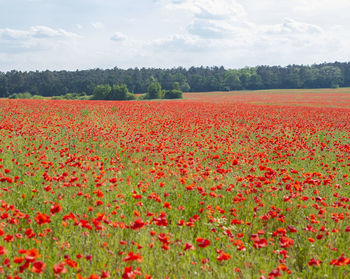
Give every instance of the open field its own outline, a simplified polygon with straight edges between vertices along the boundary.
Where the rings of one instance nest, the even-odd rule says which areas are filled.
[[[350,108],[350,88],[341,88],[337,89],[279,89],[269,90],[247,91],[218,92],[192,93],[187,93],[183,95],[187,99],[200,100],[213,102],[214,101],[257,104],[266,105],[281,105],[302,106],[325,107],[341,107]]]
[[[0,100],[0,278],[19,278],[291,278],[350,278],[350,88],[330,90],[281,90],[221,93],[186,93],[183,101],[133,101],[129,102],[29,100]]]

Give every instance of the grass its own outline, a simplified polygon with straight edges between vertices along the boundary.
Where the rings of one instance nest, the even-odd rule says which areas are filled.
[[[244,99],[246,94],[226,94],[211,101],[204,95],[198,99],[164,102],[135,102],[0,100],[0,247],[1,276],[16,276],[23,278],[131,278],[236,278],[278,277],[287,278],[346,278],[350,273],[349,256],[349,181],[350,111],[339,101],[342,93],[331,93],[332,108],[319,99],[318,92],[306,93],[306,99],[312,100],[311,107],[295,106],[278,104],[289,94],[260,93],[265,100],[280,105],[251,104],[251,98]],[[30,249],[35,249],[40,256],[29,257]],[[207,247],[201,247],[204,240],[211,242]]]

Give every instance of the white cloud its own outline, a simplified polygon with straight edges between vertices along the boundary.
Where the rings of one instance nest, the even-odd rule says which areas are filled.
[[[223,39],[231,37],[241,33],[242,28],[245,29],[249,28],[249,23],[246,19],[246,13],[244,7],[235,0],[174,0],[170,1],[163,1],[163,5],[168,9],[179,9],[183,12],[191,13],[193,22],[189,23],[186,30],[192,35],[194,35],[204,39]]]
[[[166,52],[176,52],[178,56],[186,52],[190,60],[189,64],[196,64],[223,65],[231,67],[239,67],[247,65],[305,63],[305,56],[311,57],[312,61],[319,61],[323,62],[321,58],[323,53],[331,52],[338,53],[337,47],[333,46],[334,36],[331,36],[331,32],[327,32],[317,25],[303,22],[288,18],[284,19],[281,23],[277,24],[258,25],[253,22],[245,21],[241,24],[233,21],[212,20],[208,20],[196,18],[192,23],[187,26],[188,34],[178,34],[163,39],[155,40],[152,45],[159,51]],[[199,56],[193,57],[194,52],[195,54],[203,53],[200,56],[203,62],[196,60]]]
[[[188,12],[192,12],[195,16],[199,18],[212,19],[212,20],[216,19],[221,20],[226,19],[232,17],[241,17],[245,15],[245,11],[242,5],[241,5],[234,0],[174,0],[170,1],[166,1],[166,7],[172,9],[180,9],[184,10]]]
[[[241,22],[226,20],[215,20],[195,19],[192,23],[187,26],[187,30],[190,34],[198,36],[204,39],[243,39],[243,37],[249,36],[250,33],[255,32],[256,26],[253,24],[242,20]]]
[[[8,28],[3,28],[5,29],[0,29],[0,40],[17,40],[26,39],[30,35],[28,31],[12,29]]]
[[[343,0],[183,0],[122,1],[102,0],[84,1],[78,0],[71,4],[57,0],[19,0],[17,1],[3,1],[0,12],[0,25],[9,27],[0,29],[0,70],[23,69],[69,69],[103,67],[164,67],[202,65],[222,65],[235,68],[247,65],[272,64],[289,64],[298,63],[309,64],[326,61],[350,61],[350,34],[347,28],[350,24],[348,13],[350,1]],[[9,16],[15,12],[24,16],[15,18]],[[57,12],[55,16],[47,16],[53,10]],[[85,36],[83,37],[69,31],[71,30]]]
[[[33,26],[26,30],[10,29],[8,28],[0,29],[0,39],[7,40],[23,40],[33,38],[41,39],[42,38],[70,38],[79,37],[77,34],[69,32],[63,29],[55,29],[45,26]]]
[[[191,37],[195,42],[196,38],[209,50],[220,50],[221,56],[224,50],[228,52],[233,49],[242,53],[250,49],[256,53],[261,53],[261,51],[288,49],[289,52],[300,48],[329,43],[326,32],[321,27],[316,24],[308,23],[296,20],[292,18],[282,18],[277,24],[261,24],[255,23],[254,18],[249,17],[244,7],[236,0],[179,0],[165,1],[161,3],[168,9],[180,9],[192,13],[192,22],[188,23],[187,28],[187,42]],[[184,40],[174,39],[170,42],[183,42],[175,44],[185,51],[189,49]],[[265,3],[269,2],[271,5],[273,1],[267,0],[261,0]]]
[[[217,22],[218,21],[199,19],[197,19],[191,23],[188,27],[187,29],[189,33],[193,34],[203,38],[224,38],[228,35],[230,34],[230,30],[229,26],[226,26]]]
[[[91,24],[94,29],[103,29],[104,28],[104,24],[101,22],[95,22],[91,23]]]
[[[35,51],[39,51],[48,49],[56,44],[65,40],[80,38],[80,36],[74,33],[67,31],[63,29],[55,29],[45,26],[33,26],[26,30],[12,29],[6,28],[0,30],[0,52],[5,53],[14,53]]]
[[[115,32],[111,38],[112,41],[121,42],[121,41],[125,41],[127,38],[128,37],[124,34],[120,32]]]
[[[196,51],[200,51],[206,49],[205,42],[204,42],[198,38],[192,36],[176,34],[168,37],[152,41],[149,45],[153,48],[154,48],[158,51],[173,52],[180,52],[187,51],[191,52]]]
[[[305,11],[309,11],[313,12],[317,11],[318,12],[321,10],[340,9],[344,9],[345,6],[350,6],[350,4],[348,0],[296,0],[296,10]]]
[[[29,32],[32,37],[39,38],[75,38],[80,37],[76,34],[71,32],[69,32],[63,29],[55,29],[45,26],[35,26],[30,28]]]
[[[297,51],[300,55],[303,51],[309,55],[313,49],[314,54],[321,50],[326,51],[324,48],[328,46],[333,50],[332,41],[334,38],[332,32],[324,30],[324,29],[317,25],[298,21],[289,18],[285,18],[282,23],[278,24],[256,26],[257,34],[256,32],[253,46],[257,49],[260,45],[265,51],[273,50],[277,52],[289,54],[292,59],[295,59],[294,54]],[[302,55],[304,60],[304,55]]]
[[[283,35],[296,34],[300,34],[315,35],[320,34],[323,32],[322,28],[316,25],[297,21],[293,19],[287,18],[285,18],[283,23],[274,25],[265,26],[264,25],[263,30],[264,28],[266,33]]]

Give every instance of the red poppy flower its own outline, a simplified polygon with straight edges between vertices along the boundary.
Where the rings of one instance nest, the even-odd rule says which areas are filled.
[[[190,243],[186,243],[184,249],[184,251],[191,250],[195,250],[195,247]]]
[[[321,265],[322,261],[314,259],[315,258],[311,258],[308,263],[309,266],[317,266]]]
[[[346,265],[350,265],[350,258],[345,258],[343,253],[339,258],[335,259],[333,259],[330,263],[330,265],[342,266]]]
[[[121,260],[125,262],[132,261],[136,261],[141,263],[143,258],[142,257],[140,254],[134,254],[133,252],[129,252],[127,256],[128,257],[126,257]]]
[[[224,252],[221,252],[217,257],[217,259],[219,262],[229,260],[232,256]]]
[[[54,273],[57,274],[63,273],[63,274],[67,272],[67,270],[65,266],[65,263],[58,263],[54,265],[53,268]]]
[[[55,203],[56,204],[52,205],[50,210],[51,214],[55,214],[61,211],[61,206],[59,204]]]
[[[0,255],[3,255],[7,253],[7,250],[2,246],[0,246]]]
[[[122,278],[125,279],[133,279],[137,277],[135,276],[141,276],[142,274],[140,270],[140,268],[138,268],[134,270],[132,270],[134,269],[130,266],[124,268],[124,273],[122,274]]]
[[[293,246],[294,242],[294,240],[290,238],[284,236],[282,237],[281,237],[279,242],[281,247],[283,248],[287,248]]]
[[[144,221],[140,218],[137,218],[131,226],[131,228],[135,230],[143,228],[145,225]]]
[[[265,247],[267,247],[268,243],[266,239],[257,239],[259,240],[255,240],[253,244],[253,247],[257,249]]]
[[[196,242],[197,242],[199,247],[204,248],[210,245],[211,243],[208,239],[198,238],[197,237]]]
[[[50,217],[43,213],[40,213],[38,212],[35,218],[34,218],[36,222],[40,225],[42,225],[46,223],[50,223],[51,222]]]
[[[46,264],[44,262],[40,261],[37,261],[33,263],[32,266],[31,271],[35,273],[43,273],[43,270],[44,272],[46,268]]]

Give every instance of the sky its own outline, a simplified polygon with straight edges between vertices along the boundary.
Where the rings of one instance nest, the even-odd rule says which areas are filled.
[[[132,0],[0,0],[0,71],[20,70],[24,71],[47,70],[70,70],[100,68],[117,68],[151,67],[164,68],[200,66],[223,66],[227,68],[241,68],[246,66],[269,65],[310,64],[336,61],[345,62],[350,61],[350,19],[348,15],[350,8],[350,0]]]

